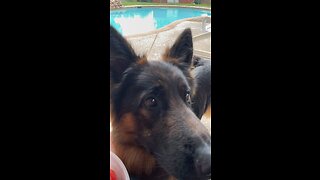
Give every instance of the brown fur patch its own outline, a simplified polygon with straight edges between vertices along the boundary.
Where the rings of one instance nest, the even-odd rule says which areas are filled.
[[[141,110],[139,111],[141,115],[142,118],[144,119],[148,119],[150,116],[149,111],[146,111],[148,110],[141,108],[143,109],[139,109]]]
[[[170,49],[167,47],[164,52],[162,56],[163,60],[166,61],[171,57],[169,57]]]
[[[136,120],[132,114],[128,113],[129,114],[124,114],[119,121],[112,120],[112,137],[116,142],[123,143],[133,143],[137,137],[136,136],[135,134],[137,126],[136,128],[136,125],[135,120]]]
[[[168,180],[178,180],[173,176],[169,176]]]
[[[207,118],[211,118],[211,105],[209,105],[206,110],[204,114],[202,115]]]
[[[124,115],[119,121],[111,120],[113,128],[112,127],[111,137],[112,151],[122,160],[129,172],[135,175],[147,175],[151,174],[155,166],[156,161],[152,155],[147,152],[143,148],[136,144],[137,135],[136,134],[137,129],[136,120],[133,114],[129,113]]]
[[[168,62],[174,64],[179,64],[179,63],[178,59],[174,58],[170,56],[170,48],[167,47],[165,51],[162,56],[163,61]]]
[[[121,144],[113,140],[113,143],[114,153],[118,155],[125,165],[130,174],[139,175],[147,175],[151,174],[156,165],[156,161],[154,157],[143,149],[142,147],[131,145]]]
[[[146,57],[144,54],[142,57],[141,56],[137,62],[137,64],[142,65],[146,64],[148,62]]]

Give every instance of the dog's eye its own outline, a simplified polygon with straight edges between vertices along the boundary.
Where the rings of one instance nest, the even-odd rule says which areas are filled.
[[[187,91],[186,94],[186,102],[190,104],[191,104],[191,100],[190,91]]]
[[[157,102],[155,98],[147,98],[144,103],[147,107],[152,107],[150,108],[155,107],[157,106]]]

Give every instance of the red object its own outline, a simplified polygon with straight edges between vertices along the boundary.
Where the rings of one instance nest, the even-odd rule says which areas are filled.
[[[115,173],[111,168],[110,170],[110,180],[117,180],[117,178]]]

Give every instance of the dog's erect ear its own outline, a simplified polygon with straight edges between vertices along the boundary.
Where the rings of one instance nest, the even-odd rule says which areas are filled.
[[[164,60],[168,62],[172,63],[180,67],[186,68],[190,68],[192,64],[193,50],[192,33],[190,28],[187,28],[182,32],[173,45],[170,49],[167,49],[163,56]]]
[[[110,78],[112,82],[112,83],[116,83],[120,82],[124,71],[129,67],[135,62],[137,61],[138,57],[135,53],[130,44],[123,38],[121,34],[119,34],[111,25],[110,28]]]

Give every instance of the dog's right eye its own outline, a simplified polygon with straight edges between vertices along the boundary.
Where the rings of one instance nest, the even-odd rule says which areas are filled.
[[[152,98],[147,98],[144,103],[145,105],[146,106],[150,108],[156,107],[157,106],[157,102],[156,99],[151,97]]]
[[[191,94],[190,90],[187,90],[185,93],[186,102],[189,104],[191,104],[191,97],[190,92]]]

